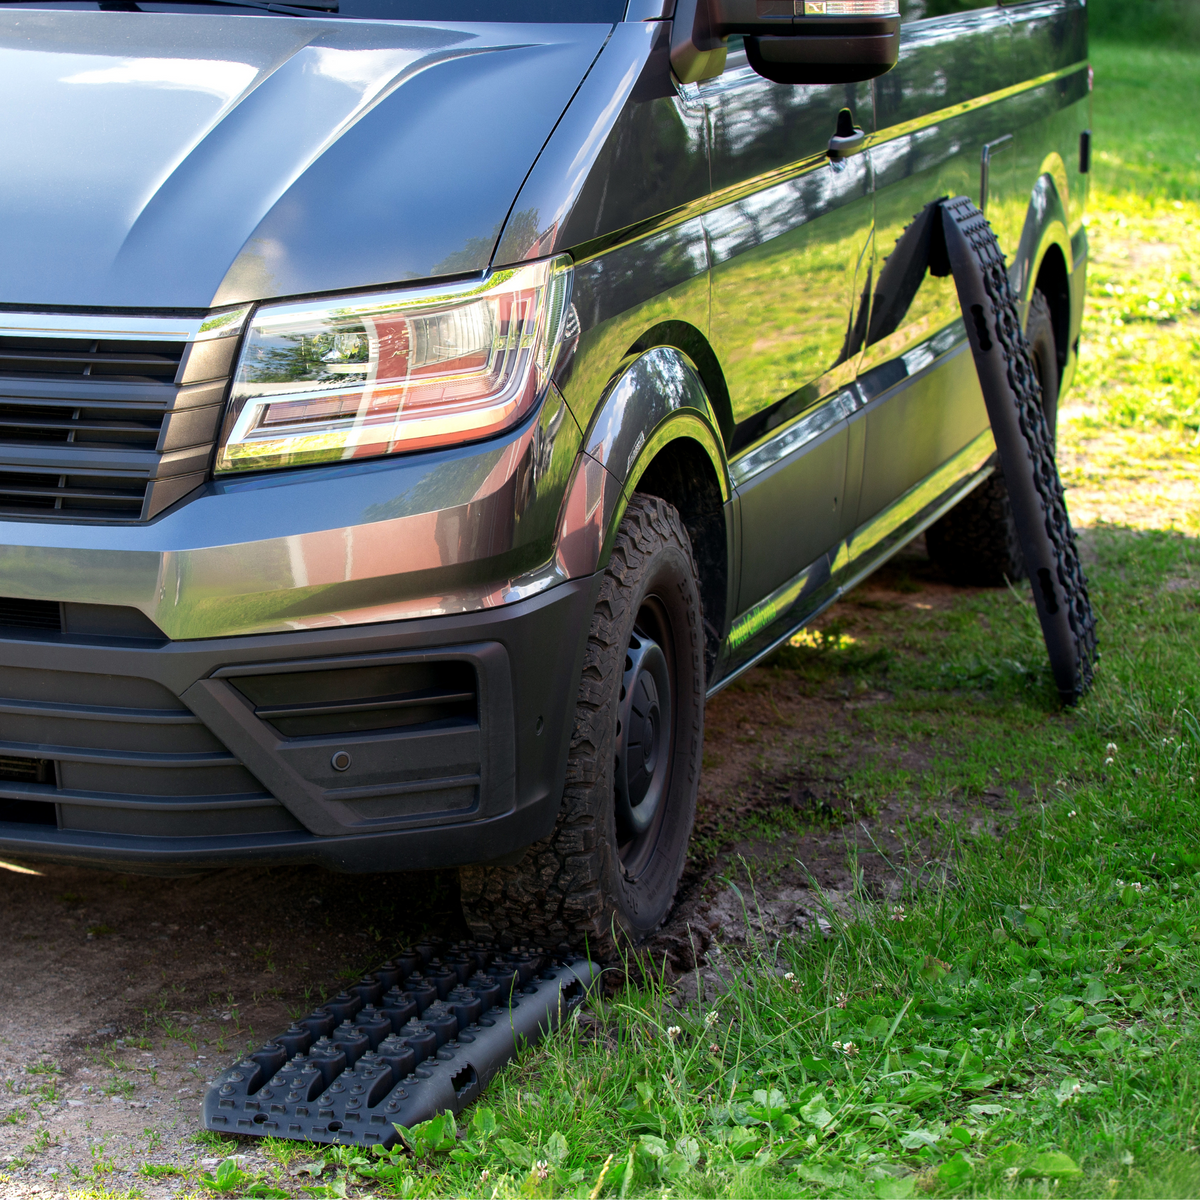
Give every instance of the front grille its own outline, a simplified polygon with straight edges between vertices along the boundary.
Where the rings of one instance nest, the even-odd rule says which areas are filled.
[[[187,333],[145,336],[146,318],[128,318],[130,336],[97,336],[82,329],[90,318],[79,317],[80,334],[61,328],[68,318],[0,315],[0,516],[75,521],[135,521],[149,519],[205,482],[237,337],[201,342],[190,341]],[[35,331],[16,327],[40,321],[60,328]],[[106,319],[106,326],[121,325],[121,319]],[[174,324],[198,327],[195,319]]]
[[[40,473],[0,471],[0,511],[24,515],[35,513],[48,515],[63,514],[136,520],[140,518],[147,490],[147,481],[132,482],[122,476],[81,476],[52,471]]]
[[[104,376],[138,381],[163,379],[172,380],[176,374],[185,343],[5,336],[0,338],[0,372],[7,375]]]

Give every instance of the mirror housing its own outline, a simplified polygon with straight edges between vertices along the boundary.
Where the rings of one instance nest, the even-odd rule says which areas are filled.
[[[692,83],[717,76],[724,70],[728,36],[742,33],[750,66],[759,74],[775,82],[789,84],[850,83],[874,78],[888,71],[898,60],[900,31],[899,0],[678,0],[672,23],[671,69],[680,83]]]

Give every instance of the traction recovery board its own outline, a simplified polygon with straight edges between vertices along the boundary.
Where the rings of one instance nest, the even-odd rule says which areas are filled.
[[[400,1140],[396,1125],[410,1127],[446,1111],[456,1114],[478,1097],[486,1084],[517,1052],[558,1027],[566,1015],[581,1004],[600,972],[596,963],[570,957],[554,958],[523,948],[504,953],[477,943],[458,943],[438,955],[436,945],[422,944],[406,949],[219,1075],[203,1104],[204,1126],[213,1131],[329,1143],[392,1147]]]

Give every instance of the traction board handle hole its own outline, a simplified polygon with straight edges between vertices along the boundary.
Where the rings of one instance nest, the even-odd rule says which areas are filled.
[[[457,1097],[462,1100],[469,1090],[478,1085],[478,1075],[472,1064],[468,1063],[452,1076],[451,1083]]]
[[[990,351],[992,347],[992,341],[989,334],[986,317],[983,306],[979,304],[973,304],[970,310],[974,321],[980,349],[985,352]]]

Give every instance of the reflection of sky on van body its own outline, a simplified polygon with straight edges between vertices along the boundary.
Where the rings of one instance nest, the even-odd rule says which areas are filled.
[[[26,23],[0,32],[0,103],[6,113],[23,115],[4,122],[0,142],[5,162],[22,166],[0,172],[0,207],[8,222],[44,228],[53,223],[56,256],[79,263],[112,262],[135,219],[160,186],[260,77],[297,46],[296,30],[283,27],[224,58],[218,36],[209,56],[175,54],[165,28],[148,29],[139,41],[147,57],[75,52],[90,43],[87,37],[67,37],[54,30],[38,38],[41,14],[23,14]],[[6,274],[38,277],[47,270],[47,245],[37,237],[5,240]],[[190,23],[205,18],[173,18]]]
[[[719,115],[721,133],[730,154],[740,155],[794,114],[799,115],[807,105],[808,94],[816,89],[805,87],[763,89],[763,79],[747,65],[730,68],[717,80],[705,84],[702,92],[707,102],[712,103],[720,96]]]
[[[500,25],[459,28],[325,19],[0,9],[0,103],[9,118],[0,127],[0,299],[10,303],[195,308],[242,299],[387,284],[427,274],[450,252],[494,235],[535,157],[602,44],[607,28],[523,26],[518,46]],[[470,188],[455,177],[471,170]]]
[[[210,93],[226,103],[241,94],[258,73],[254,67],[242,62],[226,62],[206,59],[154,58],[128,58],[113,66],[85,70],[63,77],[62,83],[98,85],[112,84],[128,86],[142,84],[159,89],[177,89]]]

